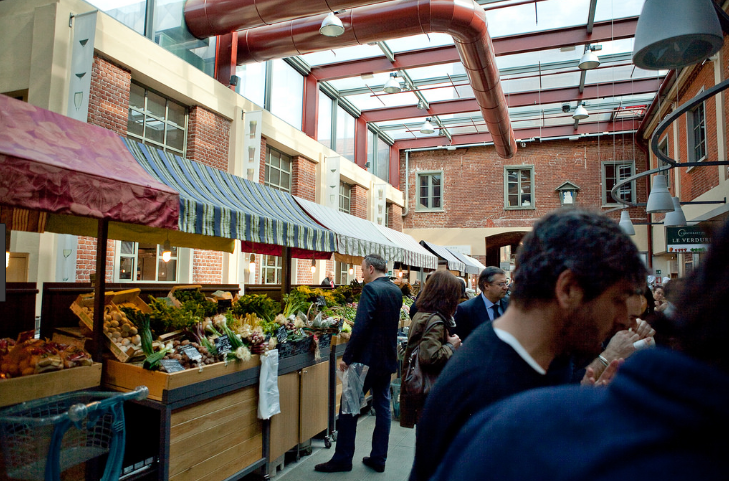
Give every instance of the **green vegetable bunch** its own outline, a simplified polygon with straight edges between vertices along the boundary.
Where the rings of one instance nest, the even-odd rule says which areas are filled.
[[[256,314],[260,318],[268,322],[273,322],[276,316],[281,310],[280,304],[274,300],[265,295],[259,294],[244,295],[232,305],[232,313],[237,316],[242,317],[250,313]]]
[[[182,308],[176,308],[166,301],[166,298],[155,298],[149,295],[149,305],[152,310],[150,318],[151,329],[158,334],[162,334],[178,330],[191,329],[202,319],[193,313],[193,311]]]

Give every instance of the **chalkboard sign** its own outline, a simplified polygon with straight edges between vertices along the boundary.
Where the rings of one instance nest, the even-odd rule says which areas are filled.
[[[191,361],[196,362],[202,360],[202,356],[198,350],[193,346],[188,344],[180,347],[180,351],[188,357]]]
[[[164,359],[160,361],[160,363],[167,373],[170,373],[184,371],[185,369],[178,360],[174,359]]]
[[[227,335],[218,337],[214,341],[214,343],[219,355],[223,355],[228,353],[232,351],[232,347],[229,339]]]
[[[326,300],[324,296],[317,296],[316,301],[317,307],[321,309],[322,308],[326,307]]]
[[[285,327],[281,326],[276,332],[276,336],[278,343],[282,343],[286,341],[287,337],[287,332]]]

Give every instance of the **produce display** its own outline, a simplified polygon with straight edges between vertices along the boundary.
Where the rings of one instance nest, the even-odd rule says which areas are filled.
[[[0,379],[7,379],[82,366],[89,366],[93,364],[90,354],[79,347],[33,338],[34,330],[19,334],[18,339],[0,339]]]

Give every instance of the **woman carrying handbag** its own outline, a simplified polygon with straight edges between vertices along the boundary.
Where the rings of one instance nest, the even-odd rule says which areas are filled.
[[[420,294],[416,304],[418,311],[412,320],[407,347],[405,351],[402,372],[400,400],[400,426],[412,428],[417,423],[430,388],[450,357],[461,344],[460,337],[450,334],[455,326],[453,316],[460,299],[462,284],[460,280],[448,271],[442,270],[432,274]]]

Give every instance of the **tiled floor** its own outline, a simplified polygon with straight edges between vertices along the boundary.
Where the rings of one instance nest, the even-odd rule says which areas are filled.
[[[352,471],[343,473],[320,473],[314,471],[314,466],[320,463],[327,462],[334,453],[335,445],[326,450],[323,440],[317,439],[312,440],[312,454],[308,456],[302,456],[298,462],[291,462],[271,480],[276,481],[356,481],[361,480],[384,481],[404,481],[408,478],[413,461],[415,445],[415,430],[400,427],[399,422],[393,418],[386,469],[384,473],[378,473],[362,464],[361,459],[369,455],[371,444],[371,438],[375,423],[375,417],[370,415],[364,415],[360,417],[357,431],[356,448]]]

